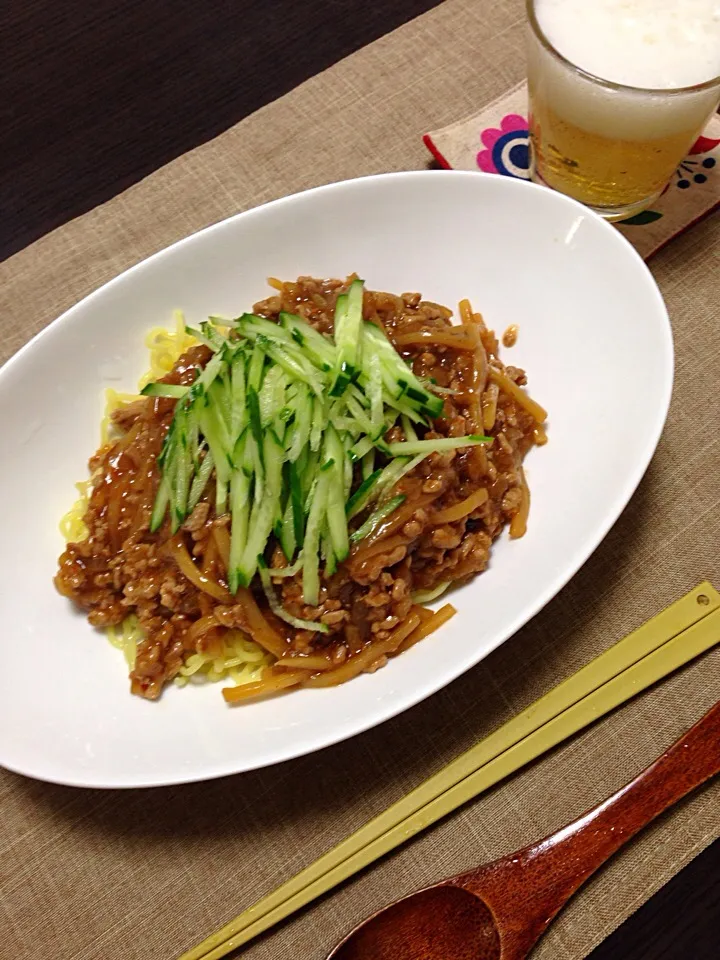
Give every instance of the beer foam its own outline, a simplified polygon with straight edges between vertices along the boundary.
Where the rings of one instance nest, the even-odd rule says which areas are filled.
[[[536,0],[536,17],[548,40],[563,57],[582,69],[604,80],[635,87],[667,89],[696,85],[720,76],[720,0]]]
[[[608,138],[640,141],[687,134],[688,145],[720,101],[720,86],[679,94],[671,91],[713,79],[720,74],[720,0],[536,0],[537,20],[552,46],[570,63],[603,80],[624,84],[619,88],[604,87],[567,66],[532,36],[528,48],[528,77],[532,96],[541,98],[564,119],[575,126]],[[657,91],[653,93],[640,92],[637,87]]]

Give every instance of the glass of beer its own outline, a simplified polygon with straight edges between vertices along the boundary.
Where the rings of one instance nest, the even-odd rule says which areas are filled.
[[[715,0],[526,0],[529,24],[528,51],[528,78],[530,110],[531,174],[534,180],[577,199],[611,221],[626,219],[648,207],[661,193],[720,101],[720,4]]]

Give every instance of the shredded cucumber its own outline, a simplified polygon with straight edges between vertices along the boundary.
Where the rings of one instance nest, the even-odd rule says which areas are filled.
[[[402,457],[395,457],[390,462],[382,471],[375,488],[373,499],[377,498],[386,491],[391,490],[403,474],[404,469],[410,461],[410,458]]]
[[[327,372],[331,370],[335,362],[336,350],[333,342],[318,332],[299,316],[283,312],[280,316],[280,321],[283,326],[290,334],[293,339],[301,348],[306,356],[310,358],[320,370]]]
[[[302,567],[302,556],[299,556],[297,560],[290,566],[279,568],[270,568],[270,574],[272,578],[280,578],[291,577],[298,573]]]
[[[363,539],[373,533],[387,517],[399,507],[407,498],[403,495],[397,495],[376,509],[358,529],[352,534],[351,539],[355,542]]]
[[[142,396],[161,397],[172,398],[177,399],[185,396],[189,392],[190,387],[186,385],[181,385],[158,382],[150,382],[141,391]]]
[[[208,449],[195,474],[189,494],[188,507],[188,512],[192,512],[202,496],[210,477],[214,464],[213,456],[210,450]]]
[[[171,492],[170,483],[168,478],[165,474],[161,480],[154,504],[150,522],[150,531],[154,532],[158,530],[162,524],[170,499]]]
[[[390,481],[386,484],[378,484],[378,496],[381,502],[388,497],[392,490],[406,474],[410,472],[424,460],[430,454],[426,453],[421,453],[412,459],[406,458],[398,458],[398,461],[402,461],[401,467],[398,473],[392,477]]]
[[[383,469],[378,469],[365,478],[347,503],[346,510],[348,518],[351,519],[362,511],[368,504],[377,482],[383,473]]]
[[[363,479],[365,479],[373,473],[375,468],[375,451],[373,447],[363,456],[362,461],[361,470]]]
[[[412,598],[413,602],[421,604],[431,603],[445,592],[451,584],[451,580],[441,583],[431,590],[421,591],[423,590],[412,592]]]
[[[288,498],[283,515],[282,520],[279,525],[277,536],[286,559],[289,564],[292,563],[297,547],[297,541],[295,535],[293,506],[292,501]]]
[[[363,437],[349,449],[348,454],[349,459],[353,462],[357,460],[364,459],[367,454],[373,451],[374,445],[373,441],[369,436]]]
[[[315,621],[306,620],[292,616],[282,605],[276,595],[270,575],[276,575],[276,571],[270,571],[263,557],[259,555],[258,562],[260,579],[269,605],[275,615],[297,628],[317,632],[326,633],[330,630],[325,624]]]
[[[230,552],[228,564],[228,573],[229,585],[232,592],[236,592],[241,583],[242,573],[241,566],[247,542],[249,519],[249,504],[250,482],[243,470],[235,470],[232,475],[230,495],[231,503],[231,535]]]
[[[176,400],[174,415],[157,461],[161,474],[149,528],[158,531],[167,516],[174,532],[214,485],[216,514],[230,513],[228,584],[233,593],[259,575],[273,612],[298,628],[326,632],[324,625],[290,616],[277,599],[271,577],[302,576],[303,602],[316,607],[320,594],[320,567],[329,578],[348,557],[350,546],[375,532],[406,498],[396,490],[398,482],[430,454],[491,441],[487,436],[425,438],[425,431],[442,412],[443,398],[416,376],[380,328],[363,319],[364,281],[356,280],[336,300],[333,335],[321,334],[299,315],[281,312],[278,323],[250,312],[232,320],[214,318],[186,331],[212,350],[211,358],[189,386],[156,382],[146,385],[143,395]],[[264,558],[278,542],[288,566],[269,572]],[[388,443],[385,438],[397,424],[406,439]]]
[[[357,279],[351,283],[347,293],[339,296],[337,300],[334,322],[334,337],[337,348],[334,383],[331,391],[332,395],[341,395],[355,376],[357,371],[362,347],[360,333],[361,333],[364,285],[362,280]]]
[[[313,402],[311,394],[305,384],[299,384],[296,390],[293,401],[295,417],[294,428],[289,434],[290,443],[287,449],[288,459],[294,463],[306,448],[310,438],[313,414]]]
[[[393,443],[387,445],[388,450],[393,457],[414,456],[421,453],[428,454],[434,452],[444,452],[464,447],[492,441],[492,437],[480,435],[469,435],[464,437],[409,441]]]
[[[320,545],[321,530],[327,498],[327,492],[330,476],[329,471],[323,471],[319,475],[310,499],[310,505],[303,546],[303,595],[305,603],[314,606],[318,604],[319,590],[319,561],[318,552]]]
[[[349,542],[345,506],[344,483],[344,472],[345,452],[339,437],[333,426],[329,425],[325,434],[326,440],[325,444],[326,450],[332,464],[332,479],[328,486],[328,500],[325,506],[330,540],[335,558],[339,562],[345,561],[349,551]]]

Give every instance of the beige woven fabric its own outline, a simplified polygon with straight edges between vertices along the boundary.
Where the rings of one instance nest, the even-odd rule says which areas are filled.
[[[188,787],[132,792],[92,792],[45,785],[5,773],[0,778],[3,826],[0,836],[0,956],[24,960],[169,960],[284,879],[705,576],[720,586],[720,403],[716,382],[720,288],[720,216],[714,215],[677,239],[651,262],[673,318],[677,351],[677,381],[671,415],[655,459],[631,504],[596,553],[562,593],[524,630],[451,687],[381,728],[317,754],[255,773]],[[452,0],[351,57],[94,211],[50,234],[0,266],[0,353],[6,357],[64,309],[132,263],[212,221],[271,198],[319,183],[371,172],[421,167],[427,161],[420,135],[477,109],[523,78],[521,0]],[[555,829],[631,777],[701,715],[720,695],[720,652],[715,652],[653,690],[376,866],[242,954],[254,960],[321,960],[340,934],[364,915],[406,891],[504,853]],[[575,960],[586,954],[720,832],[720,787],[716,784],[699,793],[647,832],[591,882],[551,929],[536,955],[547,960]]]

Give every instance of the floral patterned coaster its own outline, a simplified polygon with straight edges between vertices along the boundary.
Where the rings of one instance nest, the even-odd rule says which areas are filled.
[[[524,82],[477,114],[424,136],[424,142],[439,164],[446,169],[479,170],[529,180],[529,156],[527,106],[527,88]],[[615,225],[634,245],[643,258],[647,259],[673,237],[720,204],[720,116],[714,115],[659,199],[647,210]]]

